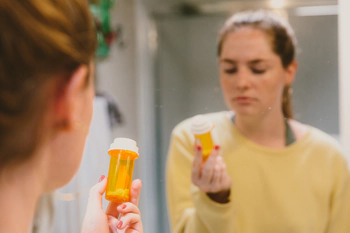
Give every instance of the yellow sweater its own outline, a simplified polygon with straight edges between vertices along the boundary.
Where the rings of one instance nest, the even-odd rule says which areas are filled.
[[[272,149],[255,144],[244,137],[235,127],[230,120],[226,112],[220,112],[206,115],[215,125],[216,143],[221,144],[221,152],[232,180],[230,202],[226,204],[220,204],[213,201],[191,183],[191,170],[193,155],[194,138],[190,131],[190,119],[183,121],[173,130],[167,164],[167,201],[172,233],[343,233],[350,232],[350,217],[349,213],[350,195],[350,188],[349,171],[339,145],[335,140],[323,132],[310,126],[307,133],[302,139],[283,149]]]

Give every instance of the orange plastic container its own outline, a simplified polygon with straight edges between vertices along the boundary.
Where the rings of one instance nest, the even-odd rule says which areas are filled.
[[[191,130],[199,144],[202,146],[203,160],[206,160],[207,158],[211,153],[213,149],[214,145],[212,137],[211,132],[214,127],[212,123],[205,118],[205,117],[201,115],[193,116]]]
[[[128,202],[130,201],[130,188],[132,180],[133,173],[135,160],[139,157],[138,152],[138,148],[135,141],[127,138],[116,138],[113,143],[112,143],[108,152],[110,156],[110,162],[109,167],[107,188],[105,198],[110,201],[119,203]]]

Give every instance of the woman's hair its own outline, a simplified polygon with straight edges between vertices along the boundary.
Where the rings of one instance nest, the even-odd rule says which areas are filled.
[[[42,121],[45,110],[48,106],[48,89],[46,84],[52,79],[69,78],[74,70],[83,64],[88,65],[93,57],[96,47],[96,37],[88,5],[86,0],[0,0],[0,7],[0,139],[0,170],[8,164],[13,164],[28,159],[37,148],[39,143],[43,140],[42,131]]]
[[[243,27],[248,27],[261,30],[267,34],[271,39],[272,50],[280,57],[283,67],[286,68],[292,63],[295,58],[296,48],[296,40],[294,32],[289,23],[282,17],[270,11],[264,10],[257,10],[253,11],[245,11],[237,13],[230,17],[225,23],[219,34],[219,41],[217,49],[218,56],[220,56],[222,51],[222,47],[227,35],[238,30]],[[291,99],[290,86],[285,86],[283,93],[283,98],[282,107],[283,113],[286,118],[293,118],[293,115]]]

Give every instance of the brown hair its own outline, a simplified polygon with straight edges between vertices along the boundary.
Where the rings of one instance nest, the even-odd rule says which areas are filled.
[[[54,78],[66,77],[82,64],[88,65],[93,57],[96,47],[96,38],[93,26],[93,22],[86,0],[0,0],[0,130],[0,170],[7,164],[25,160],[33,153],[42,139],[41,132],[41,124],[42,116],[47,105],[46,96],[48,92],[45,83]]]
[[[282,17],[270,11],[264,10],[257,10],[253,11],[245,11],[236,13],[228,19],[221,30],[219,37],[219,41],[217,49],[218,56],[221,56],[222,46],[228,34],[236,31],[243,27],[250,27],[264,31],[271,39],[272,49],[281,59],[283,67],[286,68],[292,63],[295,58],[296,44],[296,39],[293,30],[288,22]],[[290,86],[284,87],[283,96],[282,109],[283,113],[286,118],[293,118]]]

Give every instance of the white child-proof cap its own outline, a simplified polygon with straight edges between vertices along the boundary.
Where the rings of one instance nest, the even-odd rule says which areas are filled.
[[[135,152],[138,154],[138,148],[136,143],[137,142],[133,140],[128,138],[115,138],[113,142],[110,146],[109,151],[114,150],[127,150]]]
[[[202,115],[197,115],[192,118],[192,123],[191,130],[193,134],[198,135],[206,133],[212,130],[213,126],[213,124],[209,121]]]

